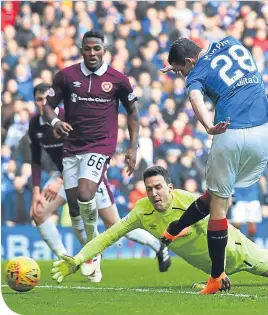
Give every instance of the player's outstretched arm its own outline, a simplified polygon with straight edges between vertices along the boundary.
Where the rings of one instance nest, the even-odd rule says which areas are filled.
[[[71,274],[76,272],[76,271],[82,263],[92,258],[101,252],[114,243],[129,232],[135,229],[141,227],[138,219],[134,209],[127,217],[118,222],[108,229],[103,233],[98,235],[84,246],[78,254],[72,257],[65,255],[61,256],[61,260],[59,260],[53,263],[53,267],[51,271],[53,279],[60,283],[62,282],[64,278]]]
[[[230,118],[228,117],[225,122],[219,122],[218,124],[214,125],[211,119],[211,116],[204,102],[203,95],[200,91],[196,89],[197,90],[191,90],[189,94],[189,98],[191,102],[194,111],[198,119],[202,124],[206,130],[208,134],[215,135],[223,133],[226,131],[230,124]]]

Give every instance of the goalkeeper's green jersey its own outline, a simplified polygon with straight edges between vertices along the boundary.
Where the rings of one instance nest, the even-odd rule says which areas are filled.
[[[106,231],[95,238],[82,249],[80,253],[85,257],[90,258],[101,252],[106,248],[111,245],[123,236],[132,230],[139,228],[146,230],[159,239],[170,223],[179,219],[186,210],[198,197],[198,195],[182,190],[177,189],[172,192],[172,202],[169,208],[163,213],[157,212],[147,197],[140,200],[136,203],[133,210],[125,217]],[[209,274],[211,270],[211,262],[208,251],[207,244],[207,234],[208,216],[202,220],[184,230],[181,236],[171,243],[169,247],[172,251],[181,257],[190,264],[199,269]],[[226,272],[230,274],[239,270],[249,269],[249,267],[245,261],[249,246],[251,251],[256,247],[257,250],[263,250],[251,242],[237,229],[229,224],[229,233],[228,244],[226,248],[227,263],[226,266]],[[268,261],[267,251],[265,259]]]

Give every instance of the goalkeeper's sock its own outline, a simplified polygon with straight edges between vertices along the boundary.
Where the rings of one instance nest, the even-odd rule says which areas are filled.
[[[78,200],[79,207],[80,209],[80,213],[83,220],[85,229],[87,236],[87,240],[88,242],[94,238],[98,233],[97,230],[98,216],[98,212],[96,202],[94,197],[93,199],[87,202],[82,202]]]
[[[81,215],[79,215],[75,217],[71,217],[72,225],[74,232],[74,233],[76,237],[79,241],[81,245],[85,245],[87,242],[87,237],[86,232],[84,227],[84,223],[82,218]]]
[[[227,244],[228,238],[228,223],[226,218],[219,220],[209,220],[208,225],[207,240],[208,238],[208,247],[209,253],[212,263],[211,275],[213,278],[217,278],[224,272],[225,266],[225,249]]]
[[[49,218],[39,225],[37,227],[43,239],[47,244],[52,251],[59,257],[68,253],[64,246],[61,240],[60,235],[56,227],[56,226],[50,218]]]
[[[153,236],[153,235],[146,231],[141,229],[136,229],[126,234],[125,236],[129,239],[144,245],[147,245],[153,249],[156,253],[159,252],[161,245],[160,241]]]
[[[193,202],[180,218],[180,219],[171,223],[168,228],[167,231],[171,236],[175,236],[179,234],[182,230],[191,225],[199,221],[208,215],[210,210],[210,197],[207,191],[203,195]]]

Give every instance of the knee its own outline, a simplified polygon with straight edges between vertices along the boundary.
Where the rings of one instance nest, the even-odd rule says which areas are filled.
[[[87,186],[88,185],[80,185],[78,189],[78,199],[82,202],[87,202],[93,199],[95,195],[96,192],[97,191],[92,188]]]
[[[74,199],[74,201],[70,203],[68,202],[69,209],[69,213],[71,217],[75,217],[80,215],[80,210],[79,206],[76,199],[75,201]]]
[[[71,217],[75,217],[79,215],[80,215],[79,204],[78,206],[77,200],[77,196],[69,196],[67,193],[67,200],[69,211],[69,213]]]

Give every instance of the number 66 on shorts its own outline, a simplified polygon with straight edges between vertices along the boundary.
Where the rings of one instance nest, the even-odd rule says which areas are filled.
[[[64,188],[67,189],[73,188],[78,186],[78,181],[81,177],[92,181],[98,184],[102,179],[104,175],[107,168],[109,161],[109,157],[105,155],[96,153],[87,153],[63,158],[63,172]]]

